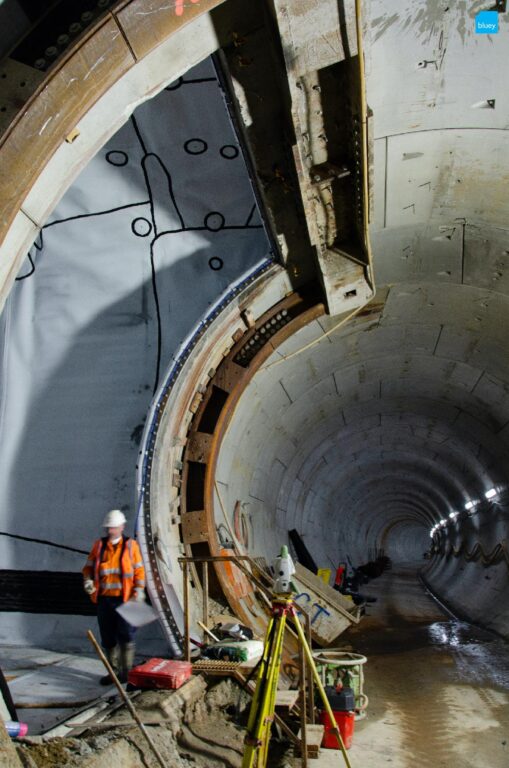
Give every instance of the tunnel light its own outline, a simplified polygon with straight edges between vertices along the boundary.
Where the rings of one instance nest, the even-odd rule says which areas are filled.
[[[485,492],[485,498],[489,500],[493,498],[497,495],[497,492],[495,488],[492,488]]]
[[[446,526],[447,522],[447,520],[445,519],[441,519],[439,523],[440,526],[442,527]]]
[[[467,501],[465,505],[465,510],[467,510],[467,511],[473,508],[474,506],[474,502],[472,501]]]
[[[458,516],[458,512],[454,512],[454,511],[450,513],[449,514],[449,518],[452,520],[456,520],[456,519]]]

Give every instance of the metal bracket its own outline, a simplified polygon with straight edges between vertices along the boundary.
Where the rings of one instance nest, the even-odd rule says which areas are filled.
[[[335,179],[340,179],[351,175],[351,170],[345,165],[340,166],[330,162],[325,162],[321,164],[312,166],[310,169],[310,173],[311,183],[316,184],[326,183]]]

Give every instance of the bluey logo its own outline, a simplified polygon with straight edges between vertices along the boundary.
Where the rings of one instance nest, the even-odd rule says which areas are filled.
[[[478,13],[475,19],[475,30],[476,34],[494,34],[499,32],[499,20],[497,11],[486,11],[486,10]]]

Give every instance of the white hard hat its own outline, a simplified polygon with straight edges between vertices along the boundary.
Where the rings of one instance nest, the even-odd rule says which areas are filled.
[[[115,509],[108,512],[105,517],[103,523],[103,527],[116,527],[122,525],[126,523],[126,518],[122,511],[117,509]]]

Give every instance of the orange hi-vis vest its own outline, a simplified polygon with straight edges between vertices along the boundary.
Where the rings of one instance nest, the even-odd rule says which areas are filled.
[[[96,589],[91,596],[92,602],[96,603],[99,596],[122,596],[123,603],[130,599],[135,589],[143,589],[145,585],[145,574],[139,546],[135,540],[123,536],[118,543],[112,544],[106,537],[95,541],[86,563],[82,571],[84,579],[93,579]]]

